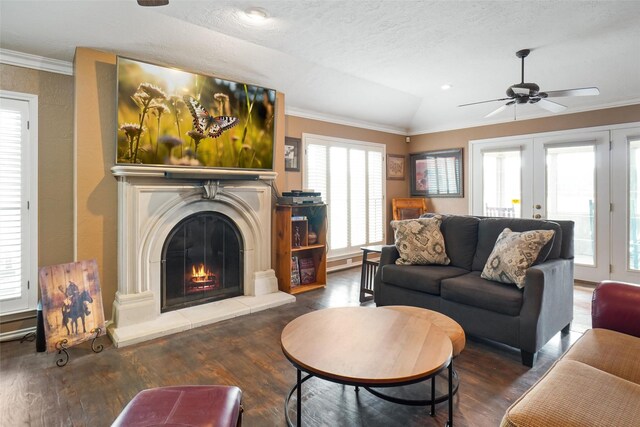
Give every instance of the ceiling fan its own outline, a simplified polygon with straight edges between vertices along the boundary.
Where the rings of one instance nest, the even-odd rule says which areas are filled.
[[[530,49],[524,49],[516,52],[516,56],[522,60],[521,75],[521,82],[510,86],[506,91],[508,97],[459,105],[459,107],[474,105],[491,102],[502,101],[508,101],[502,106],[486,115],[485,119],[503,111],[508,107],[515,104],[536,104],[544,109],[556,113],[563,111],[568,107],[561,104],[548,100],[547,98],[575,96],[586,96],[599,95],[599,89],[595,87],[569,89],[545,92],[541,92],[539,86],[535,83],[525,83],[524,78],[524,60],[530,53]]]
[[[137,0],[137,2],[140,6],[151,7],[168,5],[169,1],[170,0]]]

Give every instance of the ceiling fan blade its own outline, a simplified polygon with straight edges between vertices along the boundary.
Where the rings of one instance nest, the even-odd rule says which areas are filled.
[[[601,94],[597,87],[589,87],[587,88],[579,88],[563,90],[552,91],[546,92],[547,97],[558,97],[579,96],[593,96]]]
[[[495,110],[484,116],[484,118],[488,118],[497,114],[498,114],[503,111],[507,108],[507,104],[505,104]]]
[[[484,116],[484,118],[488,118],[497,114],[498,114],[506,109],[506,108],[515,103],[515,101],[511,101],[503,105],[497,109]]]
[[[551,101],[545,99],[541,99],[535,103],[537,105],[548,111],[556,113],[563,111],[567,109],[567,107],[561,104]]]
[[[491,102],[502,101],[509,100],[513,98],[499,98],[501,99],[496,99],[484,101],[477,102],[464,104],[458,105],[458,107],[461,107],[474,105]]]

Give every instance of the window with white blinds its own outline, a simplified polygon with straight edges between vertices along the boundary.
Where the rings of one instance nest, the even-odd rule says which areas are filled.
[[[303,137],[305,156],[303,179],[303,187],[321,193],[324,201],[328,204],[328,215],[329,229],[328,233],[329,257],[335,257],[359,253],[360,246],[384,243],[384,210],[385,188],[383,184],[385,145],[306,134]]]
[[[30,117],[37,106],[37,97],[33,96],[0,91],[0,279],[0,315],[35,309],[37,294],[37,261],[35,257],[36,235],[35,213],[30,214],[36,206],[30,199],[36,192],[37,165],[32,163],[35,158],[35,129],[31,125]]]

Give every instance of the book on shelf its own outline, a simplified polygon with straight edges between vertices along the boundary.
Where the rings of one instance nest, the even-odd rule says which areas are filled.
[[[301,284],[299,269],[298,262],[298,257],[295,256],[291,258],[291,287],[293,287],[297,286]]]
[[[299,266],[300,284],[309,284],[315,282],[315,277],[316,273],[313,258],[299,258]]]

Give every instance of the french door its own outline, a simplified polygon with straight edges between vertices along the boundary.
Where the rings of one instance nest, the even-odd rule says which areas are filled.
[[[612,172],[612,213],[611,246],[612,250],[611,273],[610,278],[616,280],[640,283],[640,127],[631,127],[612,130],[611,134],[612,148],[611,152],[613,165]]]
[[[575,279],[597,281],[608,278],[610,266],[609,241],[609,211],[610,207],[609,186],[609,131],[552,134],[548,136],[517,139],[499,139],[487,141],[472,141],[471,146],[472,183],[471,212],[477,215],[515,217],[557,220],[573,220],[576,224],[574,233]]]
[[[571,220],[575,222],[574,233],[575,279],[594,282],[609,278],[610,259],[609,232],[610,228],[609,159],[609,131],[576,133],[565,136],[554,136],[534,139],[534,190],[533,217],[554,220]]]

